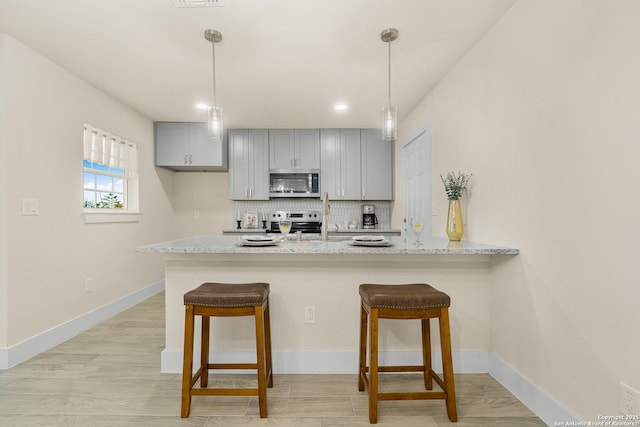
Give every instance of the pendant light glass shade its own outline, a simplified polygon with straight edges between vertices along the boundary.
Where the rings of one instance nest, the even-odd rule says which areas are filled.
[[[383,108],[383,116],[382,139],[385,140],[395,140],[397,136],[397,107],[391,105],[391,42],[398,38],[398,30],[394,28],[384,30],[381,34],[381,40],[388,44],[388,101],[387,106]]]
[[[213,142],[222,142],[224,137],[223,116],[223,109],[217,105],[216,98],[216,73],[215,50],[215,44],[223,40],[221,33],[215,30],[206,30],[204,34],[205,39],[212,43],[212,65],[213,77],[212,81],[213,83],[213,105],[209,106],[208,111],[208,132],[210,137]]]
[[[210,106],[208,109],[208,131],[210,136],[213,141],[218,142],[222,142],[224,133],[223,120],[223,108],[215,106]]]
[[[387,106],[383,108],[383,117],[382,140],[395,140],[397,135],[397,106]]]

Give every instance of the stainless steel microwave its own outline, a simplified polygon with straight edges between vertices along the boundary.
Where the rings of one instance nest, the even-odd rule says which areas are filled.
[[[319,174],[319,170],[298,170],[276,169],[270,171],[269,187],[270,191],[270,198],[320,198]]]

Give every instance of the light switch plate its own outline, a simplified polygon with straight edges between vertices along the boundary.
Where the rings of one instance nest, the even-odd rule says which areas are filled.
[[[38,204],[38,199],[33,199],[23,198],[22,201],[22,215],[39,215]]]

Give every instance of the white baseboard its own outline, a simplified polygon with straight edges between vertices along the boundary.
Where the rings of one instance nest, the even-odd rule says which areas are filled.
[[[561,422],[566,426],[569,421],[578,422],[582,422],[582,420],[559,402],[551,396],[530,381],[524,376],[496,356],[491,354],[489,360],[489,374],[499,382],[514,395],[548,425],[552,426],[557,425],[556,422]]]
[[[164,280],[146,287],[115,301],[37,335],[23,342],[7,348],[0,348],[0,369],[9,369],[37,355],[54,347],[129,308],[164,290]]]
[[[273,368],[274,374],[356,374],[358,370],[358,351],[273,351]],[[453,352],[453,364],[455,373],[487,373],[489,357],[487,352],[478,351]],[[417,351],[384,351],[379,354],[381,365],[417,365],[421,363],[421,353]],[[161,373],[182,373],[182,350],[170,350],[164,349],[161,355]],[[212,352],[211,358],[219,363],[243,362],[250,363],[255,360],[255,352],[245,351],[247,352]],[[441,356],[439,352],[433,352],[433,365],[435,370],[439,372],[441,365]],[[199,355],[199,349],[195,349],[194,354]]]

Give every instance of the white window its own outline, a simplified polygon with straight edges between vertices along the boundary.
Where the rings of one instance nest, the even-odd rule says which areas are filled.
[[[126,222],[139,220],[138,187],[138,165],[137,144],[87,124],[84,126],[83,191],[84,197],[83,206],[85,217],[85,222]]]

